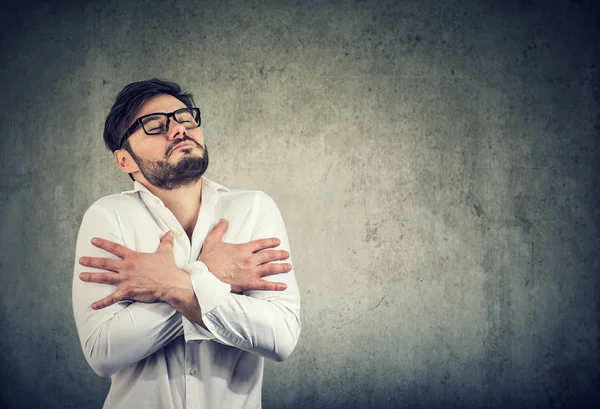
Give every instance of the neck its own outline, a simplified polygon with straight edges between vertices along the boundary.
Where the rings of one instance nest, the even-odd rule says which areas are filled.
[[[197,221],[201,205],[202,184],[202,177],[197,182],[192,185],[185,186],[171,190],[166,190],[158,188],[150,184],[146,181],[140,181],[149,191],[160,199],[164,204],[174,215],[184,229],[191,241],[192,234]]]

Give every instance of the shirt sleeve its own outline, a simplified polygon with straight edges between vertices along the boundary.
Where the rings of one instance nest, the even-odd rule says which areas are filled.
[[[283,282],[288,285],[285,291],[248,291],[243,294],[219,293],[210,309],[202,310],[204,324],[208,331],[203,332],[200,326],[196,325],[198,339],[203,339],[209,333],[215,341],[247,351],[275,361],[282,361],[290,355],[295,347],[301,330],[300,313],[300,296],[291,257],[283,262],[292,263],[292,271],[285,273],[264,277],[265,280]],[[278,249],[286,250],[291,254],[288,236],[281,214],[272,198],[263,193],[257,195],[258,217],[251,240],[272,237],[278,237],[281,243]],[[201,288],[207,279],[200,270],[190,273],[194,289]],[[185,335],[193,338],[191,332]],[[196,297],[201,300],[201,295]]]
[[[84,215],[77,240],[72,291],[72,299],[75,321],[81,345],[86,359],[94,371],[100,376],[110,376],[120,370],[147,357],[183,333],[182,316],[167,303],[144,303],[123,301],[99,310],[93,310],[90,304],[109,295],[115,290],[115,286],[106,284],[84,282],[79,279],[79,272],[100,272],[104,270],[81,266],[78,261],[81,256],[119,258],[94,246],[90,242],[93,237],[100,237],[123,245],[123,240],[118,218],[113,212],[96,203]]]
[[[209,271],[207,266],[202,261],[195,261],[183,267],[183,270],[191,276],[192,285],[201,310],[203,315],[211,311],[227,297],[231,290],[231,286],[221,281]],[[215,336],[209,331],[186,317],[182,316],[185,340],[187,341],[210,340],[216,340]]]

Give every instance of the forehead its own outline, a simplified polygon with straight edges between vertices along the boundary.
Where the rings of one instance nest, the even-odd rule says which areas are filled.
[[[162,94],[154,97],[145,102],[135,116],[136,118],[145,115],[152,113],[161,112],[169,113],[181,108],[185,108],[186,106],[184,103],[173,96],[166,94]]]

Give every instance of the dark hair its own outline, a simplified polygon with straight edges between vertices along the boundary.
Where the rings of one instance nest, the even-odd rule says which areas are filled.
[[[121,139],[141,107],[145,103],[154,96],[165,94],[171,95],[178,99],[190,108],[195,106],[192,94],[182,90],[178,84],[169,81],[153,78],[153,79],[142,81],[132,83],[124,87],[122,91],[118,94],[114,103],[106,119],[103,137],[106,147],[113,152],[118,149]],[[124,147],[128,148],[128,141],[125,141]]]

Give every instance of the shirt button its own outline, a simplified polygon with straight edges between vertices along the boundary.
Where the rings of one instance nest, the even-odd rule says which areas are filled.
[[[182,232],[179,230],[175,230],[174,233],[175,237],[179,237],[182,236]]]
[[[194,376],[196,373],[195,369],[191,369],[189,373],[190,373],[190,375]]]

